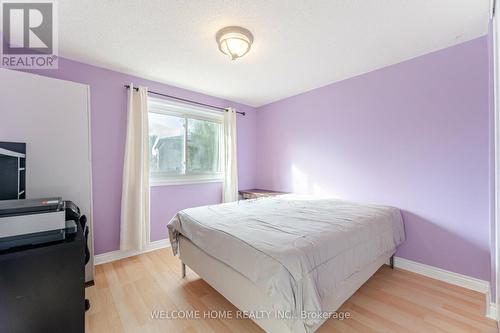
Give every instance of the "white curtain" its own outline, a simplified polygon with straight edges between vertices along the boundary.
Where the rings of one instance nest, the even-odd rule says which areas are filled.
[[[147,97],[148,92],[146,87],[134,88],[131,83],[128,92],[128,112],[126,142],[123,173],[123,180],[121,210],[120,249],[128,251],[131,250],[141,251],[149,242],[149,216],[150,206],[149,199],[150,194],[149,183],[149,158],[148,149],[149,145]]]
[[[236,110],[232,108],[228,108],[224,115],[224,174],[225,172],[223,191],[223,202],[230,202],[238,200],[238,183],[237,160],[237,139],[236,116],[237,115]]]

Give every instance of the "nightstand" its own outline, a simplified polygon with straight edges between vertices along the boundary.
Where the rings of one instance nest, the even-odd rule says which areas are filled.
[[[241,190],[239,191],[240,199],[244,200],[249,199],[253,199],[267,197],[271,197],[280,195],[287,194],[286,192],[282,192],[266,190],[258,189],[250,189],[248,190]]]

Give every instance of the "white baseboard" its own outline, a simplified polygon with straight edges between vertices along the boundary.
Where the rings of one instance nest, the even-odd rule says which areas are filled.
[[[482,293],[484,293],[486,297],[486,316],[492,319],[497,320],[496,304],[491,302],[490,282],[475,278],[427,265],[406,259],[405,258],[395,257],[394,260],[394,266],[406,270],[438,280]]]
[[[497,318],[497,307],[495,303],[490,303],[488,309],[486,316],[491,319],[495,320],[499,320]]]
[[[429,277],[462,287],[480,292],[485,294],[489,292],[489,288],[490,282],[449,271],[432,266],[427,265],[399,257],[395,257],[394,263],[396,267],[403,269]]]
[[[140,251],[124,251],[118,250],[105,253],[94,256],[94,265],[98,265],[118,260],[148,252],[156,250],[163,248],[170,247],[170,243],[168,239],[163,239],[165,240],[160,240],[149,243],[144,250]]]

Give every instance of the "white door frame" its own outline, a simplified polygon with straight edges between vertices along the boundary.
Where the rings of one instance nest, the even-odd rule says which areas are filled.
[[[493,65],[493,101],[494,105],[493,109],[494,127],[494,172],[493,176],[494,180],[493,204],[494,208],[494,238],[491,251],[495,254],[494,268],[496,292],[495,294],[496,312],[495,317],[499,320],[500,288],[500,279],[499,275],[500,269],[500,248],[499,244],[500,236],[500,204],[499,200],[500,196],[500,119],[499,115],[500,103],[500,97],[498,92],[500,88],[499,66],[500,62],[499,60],[500,53],[498,49],[500,45],[499,37],[500,35],[500,20],[498,16],[494,14],[497,0],[491,0],[491,13],[490,17],[492,21],[492,31],[493,35],[492,39]]]

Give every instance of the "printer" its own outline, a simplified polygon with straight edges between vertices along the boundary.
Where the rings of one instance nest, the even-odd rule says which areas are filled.
[[[6,200],[0,201],[0,251],[22,246],[36,245],[63,240],[76,234],[77,230],[77,223],[80,216],[80,212],[77,206],[70,201],[64,201],[59,197],[53,198],[30,199],[18,200]]]

